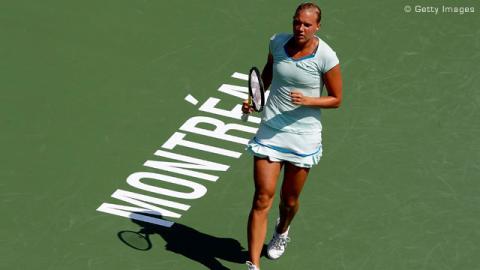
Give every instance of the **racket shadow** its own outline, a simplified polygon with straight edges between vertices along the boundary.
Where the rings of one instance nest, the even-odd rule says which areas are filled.
[[[150,235],[159,235],[166,241],[165,249],[169,251],[186,257],[203,265],[212,270],[225,270],[229,269],[218,260],[219,259],[235,263],[244,264],[248,257],[247,252],[236,239],[217,237],[203,233],[185,225],[176,222],[172,227],[168,228],[132,219],[130,220],[140,226],[139,232],[127,231],[120,231],[117,235],[122,242],[128,246],[135,249],[146,251],[152,249],[152,244],[150,240]]]

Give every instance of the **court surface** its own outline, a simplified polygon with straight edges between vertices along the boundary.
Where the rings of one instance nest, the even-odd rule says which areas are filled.
[[[6,1],[0,10],[0,198],[1,205],[0,269],[176,269],[245,269],[246,223],[253,190],[251,157],[243,151],[243,144],[257,124],[244,122],[226,113],[241,103],[241,88],[247,86],[243,76],[252,65],[262,67],[267,55],[268,40],[275,32],[291,32],[291,18],[297,1],[24,1]],[[480,4],[476,1],[329,1],[318,2],[323,10],[321,37],[335,49],[340,59],[344,80],[344,102],[339,110],[324,110],[324,158],[312,171],[303,194],[300,212],[292,225],[290,243],[286,255],[276,262],[262,258],[262,269],[386,270],[441,269],[469,270],[480,268],[480,70]],[[163,219],[175,222],[171,229],[96,210],[105,203],[124,207],[107,207],[110,212],[125,213],[126,207],[141,207],[126,201],[134,198],[149,199],[151,203],[181,217]],[[176,161],[155,154],[157,150],[205,161],[215,170],[190,169],[190,177],[159,161]],[[241,125],[245,130],[231,130],[223,137],[210,131],[227,124]],[[474,7],[474,12],[460,14],[460,10],[441,12],[443,7]],[[273,209],[270,216],[269,238],[278,212]],[[172,139],[182,139],[196,144],[173,146]],[[200,144],[217,147],[199,150]],[[188,103],[184,98],[190,94],[195,99]],[[436,14],[428,7],[436,7],[441,10]],[[115,192],[122,200],[111,197]]]

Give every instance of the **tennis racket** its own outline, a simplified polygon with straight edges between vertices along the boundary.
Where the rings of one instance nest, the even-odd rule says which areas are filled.
[[[260,112],[263,110],[265,103],[264,87],[259,70],[255,67],[252,67],[249,72],[248,82],[249,94],[249,104],[256,112]]]

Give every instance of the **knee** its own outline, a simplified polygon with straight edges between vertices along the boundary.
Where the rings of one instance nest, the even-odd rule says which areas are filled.
[[[273,201],[273,194],[261,193],[256,193],[254,197],[253,205],[253,209],[259,211],[257,210],[264,211],[270,209]]]
[[[296,209],[299,207],[299,198],[297,197],[289,197],[285,198],[282,198],[280,204],[281,207],[287,210],[291,210]]]

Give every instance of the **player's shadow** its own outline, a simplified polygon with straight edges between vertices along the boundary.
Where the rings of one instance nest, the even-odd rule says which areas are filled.
[[[198,231],[190,227],[177,223],[169,228],[135,220],[131,220],[142,228],[137,232],[131,231],[120,231],[117,235],[121,241],[132,248],[139,250],[149,250],[153,247],[149,236],[156,234],[160,235],[166,242],[165,249],[172,252],[182,255],[203,265],[212,270],[225,270],[230,269],[223,265],[218,259],[220,259],[240,264],[244,264],[247,259],[248,255],[245,250],[237,240],[230,238],[221,238],[209,235]]]

